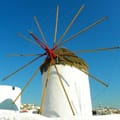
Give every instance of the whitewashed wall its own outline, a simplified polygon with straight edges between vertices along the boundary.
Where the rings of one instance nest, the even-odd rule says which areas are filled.
[[[20,93],[21,89],[17,87],[10,86],[6,85],[0,85],[0,109],[10,109],[17,110],[18,109],[19,111],[20,108],[21,102],[21,98],[20,96],[14,105],[13,102],[19,93]]]
[[[90,91],[89,84],[88,75],[87,75],[78,69],[74,67],[72,67],[68,65],[56,65],[59,72],[64,85],[69,97],[71,103],[75,113],[75,115],[85,116],[83,115],[90,116],[92,115],[92,109]],[[43,115],[51,117],[55,116],[58,117],[72,116],[73,115],[67,100],[64,92],[62,88],[57,74],[54,66],[52,66],[51,71],[50,77],[48,82],[46,95],[44,100],[44,104],[42,114]],[[42,76],[43,78],[43,88],[45,83],[47,75],[47,72],[44,72]]]

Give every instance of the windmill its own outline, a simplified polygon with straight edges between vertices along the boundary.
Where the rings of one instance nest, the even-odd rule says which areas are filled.
[[[87,68],[88,68],[87,64],[80,58],[79,58],[72,52],[64,48],[61,48],[61,46],[83,33],[100,23],[107,19],[107,17],[104,17],[98,20],[92,24],[84,28],[76,33],[72,35],[68,38],[64,40],[65,35],[68,33],[71,27],[79,15],[82,11],[86,5],[82,5],[72,19],[61,36],[58,40],[56,40],[58,24],[58,18],[59,8],[57,5],[56,14],[56,20],[55,25],[54,36],[53,47],[49,49],[46,39],[39,23],[36,17],[34,17],[34,20],[42,38],[42,40],[39,39],[34,33],[30,31],[29,33],[35,41],[34,43],[31,39],[27,38],[21,34],[18,35],[22,37],[23,37],[33,43],[40,47],[40,48],[44,50],[44,53],[40,54],[13,54],[13,56],[36,56],[35,58],[22,66],[15,71],[3,78],[3,80],[5,80],[11,77],[31,64],[36,61],[40,59],[41,57],[46,56],[45,62],[39,67],[37,69],[32,75],[28,81],[14,101],[14,103],[16,102],[19,97],[24,91],[28,86],[30,83],[40,70],[43,76],[44,82],[42,99],[40,109],[40,114],[42,114],[47,116],[51,115],[49,114],[61,116],[67,113],[64,110],[62,111],[63,108],[61,109],[53,107],[53,106],[59,104],[57,103],[61,101],[56,102],[57,101],[51,101],[53,102],[47,101],[49,97],[50,101],[51,100],[49,96],[48,95],[50,89],[51,81],[54,85],[60,86],[60,91],[61,89],[62,93],[61,97],[64,96],[65,101],[63,100],[62,102],[66,104],[65,108],[69,109],[67,112],[68,115],[75,115],[80,112],[83,111],[83,115],[84,114],[92,115],[91,108],[91,103],[89,89],[89,84],[87,76],[91,77],[99,83],[106,87],[108,87],[108,85],[104,82],[89,73],[88,72]],[[87,94],[86,96],[82,95],[79,97],[82,97],[80,102],[84,102],[80,104],[81,110],[81,111],[76,107],[74,106],[79,106],[79,102],[77,105],[74,104],[78,98],[75,98],[72,102],[69,94],[69,90],[66,89],[66,86],[69,86],[73,83],[69,84],[65,77],[60,73],[62,73],[60,64],[61,66],[62,64],[62,71],[65,64],[67,64],[69,68],[67,70],[73,71],[73,75],[72,74],[71,79],[74,74],[74,71],[71,70],[75,69],[78,73],[78,78],[75,77],[77,80],[82,78],[81,77],[82,75],[84,80],[79,83],[83,83],[86,86],[85,89],[86,93],[80,93],[83,94]],[[77,51],[77,53],[84,52],[95,52],[109,50],[119,49],[120,47],[118,46],[113,46],[115,47],[105,48],[100,48],[93,50],[85,50]],[[51,73],[55,75],[56,76],[52,76],[55,77],[56,81],[51,80]],[[84,108],[85,102],[88,107],[88,109],[86,105],[85,110]],[[84,98],[88,99],[88,101],[84,101]],[[48,106],[46,102],[51,102]],[[55,97],[54,94],[56,93],[52,93],[53,97]],[[55,110],[59,110],[57,114]],[[59,82],[59,85],[56,83],[53,82]],[[81,90],[84,89],[81,85]],[[71,65],[72,67],[73,65],[73,69],[71,69]],[[56,91],[52,89],[53,91],[57,92]],[[55,108],[54,110],[51,108]]]

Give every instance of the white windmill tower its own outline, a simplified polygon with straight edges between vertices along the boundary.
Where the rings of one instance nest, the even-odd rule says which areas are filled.
[[[80,58],[79,58],[71,52],[69,50],[62,48],[55,50],[55,53],[59,55],[57,60],[51,65],[51,70],[49,71],[50,66],[49,65],[50,60],[48,59],[47,58],[43,64],[42,63],[41,69],[43,81],[43,95],[41,109],[41,114],[47,116],[51,117],[52,116],[56,117],[63,116],[61,117],[77,115],[78,116],[84,115],[91,116],[92,114],[92,109],[91,100],[89,83],[88,76],[85,72],[85,71],[88,72],[88,67],[86,63]],[[50,78],[45,78],[48,76]]]

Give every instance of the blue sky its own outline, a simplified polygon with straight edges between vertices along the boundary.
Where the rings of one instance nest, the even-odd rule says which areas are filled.
[[[44,51],[39,48],[28,42],[22,39],[16,35],[17,32],[21,33],[29,37],[27,30],[31,30],[38,34],[36,27],[34,23],[33,16],[37,16],[47,40],[50,47],[52,47],[53,43],[54,28],[55,24],[56,5],[59,5],[59,15],[58,32],[57,37],[58,39],[76,12],[82,4],[86,4],[84,9],[69,31],[65,38],[66,38],[73,34],[102,17],[104,16],[108,16],[108,19],[87,32],[82,34],[71,41],[67,43],[63,46],[73,51],[78,50],[88,49],[92,49],[116,46],[120,46],[120,32],[119,34],[120,28],[120,1],[118,0],[19,0],[14,0],[8,1],[10,0],[5,0],[0,2],[0,62],[0,79],[17,69],[19,67],[32,59],[32,57],[8,57],[7,54],[16,53],[41,53]],[[104,106],[120,107],[120,96],[119,92],[120,80],[120,50],[116,50],[112,51],[101,52],[91,53],[82,53],[78,55],[85,60],[89,67],[89,72],[95,76],[109,84],[108,88],[103,87],[95,81],[90,78],[91,91],[93,107],[95,107],[101,104]],[[24,93],[23,92],[22,101],[24,103],[31,103],[40,104],[41,98],[41,74],[39,73],[34,79]],[[31,75],[35,70],[41,64],[44,59],[43,57],[41,60],[37,61],[14,76],[4,82],[0,81],[0,84],[14,85],[22,88]]]

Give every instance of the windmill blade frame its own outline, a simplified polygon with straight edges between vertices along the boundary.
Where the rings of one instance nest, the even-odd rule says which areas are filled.
[[[103,17],[99,19],[95,22],[89,25],[76,33],[71,35],[71,36],[64,40],[65,35],[67,34],[70,29],[81,12],[84,9],[85,5],[82,5],[73,17],[69,24],[67,26],[58,40],[55,38],[57,38],[58,26],[58,21],[59,7],[57,4],[56,13],[55,25],[54,32],[53,47],[51,50],[49,47],[43,32],[36,16],[34,16],[34,20],[38,29],[39,32],[42,37],[42,40],[39,39],[31,32],[28,33],[33,37],[35,41],[32,40],[21,34],[19,34],[17,35],[36,45],[43,49],[45,52],[42,54],[11,54],[12,58],[14,56],[18,57],[34,56],[38,56],[36,57],[19,68],[15,71],[3,78],[2,82],[3,81],[11,77],[31,64],[39,59],[43,56],[46,55],[47,57],[50,61],[51,62],[47,64],[50,64],[47,70],[47,77],[45,77],[45,81],[46,79],[43,89],[42,100],[41,102],[40,109],[39,113],[41,114],[43,110],[43,105],[44,103],[47,90],[48,82],[51,74],[51,70],[53,66],[54,67],[55,73],[59,82],[60,86],[62,89],[64,94],[63,95],[61,98],[64,96],[66,101],[66,98],[69,105],[67,107],[71,109],[70,112],[72,111],[73,116],[74,115],[78,112],[75,113],[75,109],[72,108],[75,108],[71,102],[70,99],[72,100],[71,96],[69,97],[66,90],[64,85],[68,85],[69,85],[65,80],[66,84],[65,84],[64,83],[63,79],[59,71],[57,64],[59,64],[59,63],[56,62],[58,57],[59,60],[60,57],[62,61],[62,58],[64,55],[65,60],[70,63],[72,58],[69,57],[69,54],[68,56],[66,51],[62,57],[60,55],[61,54],[56,54],[56,52],[55,50],[66,43],[80,35],[80,34],[85,32],[107,19],[107,16]],[[80,62],[77,62],[77,59],[73,59],[72,64],[64,63],[64,58],[63,60],[60,64],[67,64],[70,66],[72,66],[72,65],[77,68],[76,66],[79,64],[82,64],[87,66],[86,69],[85,69],[81,67],[80,72],[83,73],[78,75],[80,75],[80,79],[83,80],[85,80],[85,78],[83,78],[81,79],[81,75],[83,75],[87,76],[86,78],[90,77],[97,82],[102,85],[106,87],[108,87],[108,84],[101,80],[96,77],[88,72],[88,67],[85,63],[84,61]],[[100,48],[92,50],[85,50],[75,51],[78,53],[97,52],[103,51],[120,49],[120,46],[113,46],[115,47],[105,48]],[[15,103],[17,100],[25,90],[39,71],[39,66],[29,79],[21,91],[16,98],[13,103]],[[70,54],[70,56],[78,58],[78,56],[74,55],[74,52]],[[82,86],[80,86],[79,89],[82,88],[80,91],[82,91],[81,94],[84,91],[88,91],[86,90],[84,90]],[[81,84],[82,83],[81,85],[83,85],[83,82],[82,80]],[[74,73],[73,70],[71,76]],[[75,74],[77,77],[76,79],[79,77]],[[66,81],[68,79],[68,75],[67,77]],[[56,92],[55,90],[55,94],[56,96]],[[84,84],[85,86],[86,84],[86,83]],[[53,63],[54,60],[55,62]],[[69,68],[68,71],[69,73]],[[71,78],[73,79],[72,76]],[[89,83],[89,78],[88,81]],[[54,91],[54,86],[53,89]],[[50,92],[52,93],[51,90]],[[71,90],[70,92],[72,93]],[[85,100],[84,98],[83,100]],[[89,100],[88,98],[87,100]],[[71,86],[71,83],[70,84]]]

